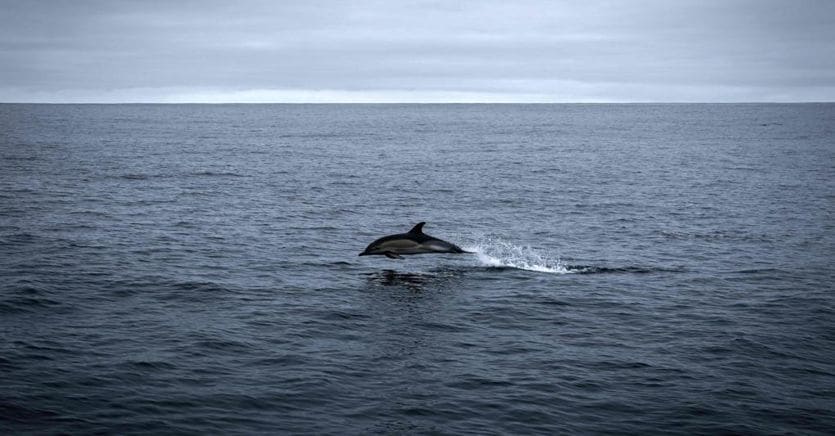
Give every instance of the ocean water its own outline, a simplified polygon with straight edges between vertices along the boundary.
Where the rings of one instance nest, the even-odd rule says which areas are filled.
[[[5,434],[102,433],[250,434],[548,434],[571,433],[691,434],[833,434],[835,424],[835,104],[527,105],[8,105],[0,105],[0,428]],[[403,260],[357,256],[373,238],[406,230],[426,220],[425,231],[476,253],[410,256]]]

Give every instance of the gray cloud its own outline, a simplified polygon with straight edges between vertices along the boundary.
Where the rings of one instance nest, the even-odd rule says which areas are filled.
[[[339,1],[259,2],[157,1],[0,1],[4,13],[0,17],[0,101],[377,101],[835,101],[835,1],[603,1],[580,2],[532,1],[407,2]]]

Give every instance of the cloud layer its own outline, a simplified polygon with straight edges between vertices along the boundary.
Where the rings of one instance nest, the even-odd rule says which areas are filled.
[[[411,1],[248,1],[242,2],[178,1],[49,1],[25,2],[0,0],[0,101],[71,102],[402,102],[742,101],[835,101],[835,1],[722,1],[718,0],[638,1]]]

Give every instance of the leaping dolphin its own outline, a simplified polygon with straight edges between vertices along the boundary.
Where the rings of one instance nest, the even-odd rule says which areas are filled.
[[[416,225],[407,233],[391,235],[380,238],[371,243],[359,256],[370,255],[384,255],[389,258],[394,259],[403,259],[401,255],[408,255],[430,253],[470,253],[453,244],[433,237],[425,234],[422,229],[426,222],[421,222]]]

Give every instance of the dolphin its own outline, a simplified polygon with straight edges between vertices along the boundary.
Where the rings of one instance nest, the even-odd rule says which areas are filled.
[[[433,237],[423,233],[422,229],[426,222],[420,222],[413,227],[409,232],[405,233],[386,236],[373,241],[359,256],[372,255],[384,255],[389,258],[394,259],[403,259],[401,255],[408,255],[430,253],[470,253],[453,244]]]

